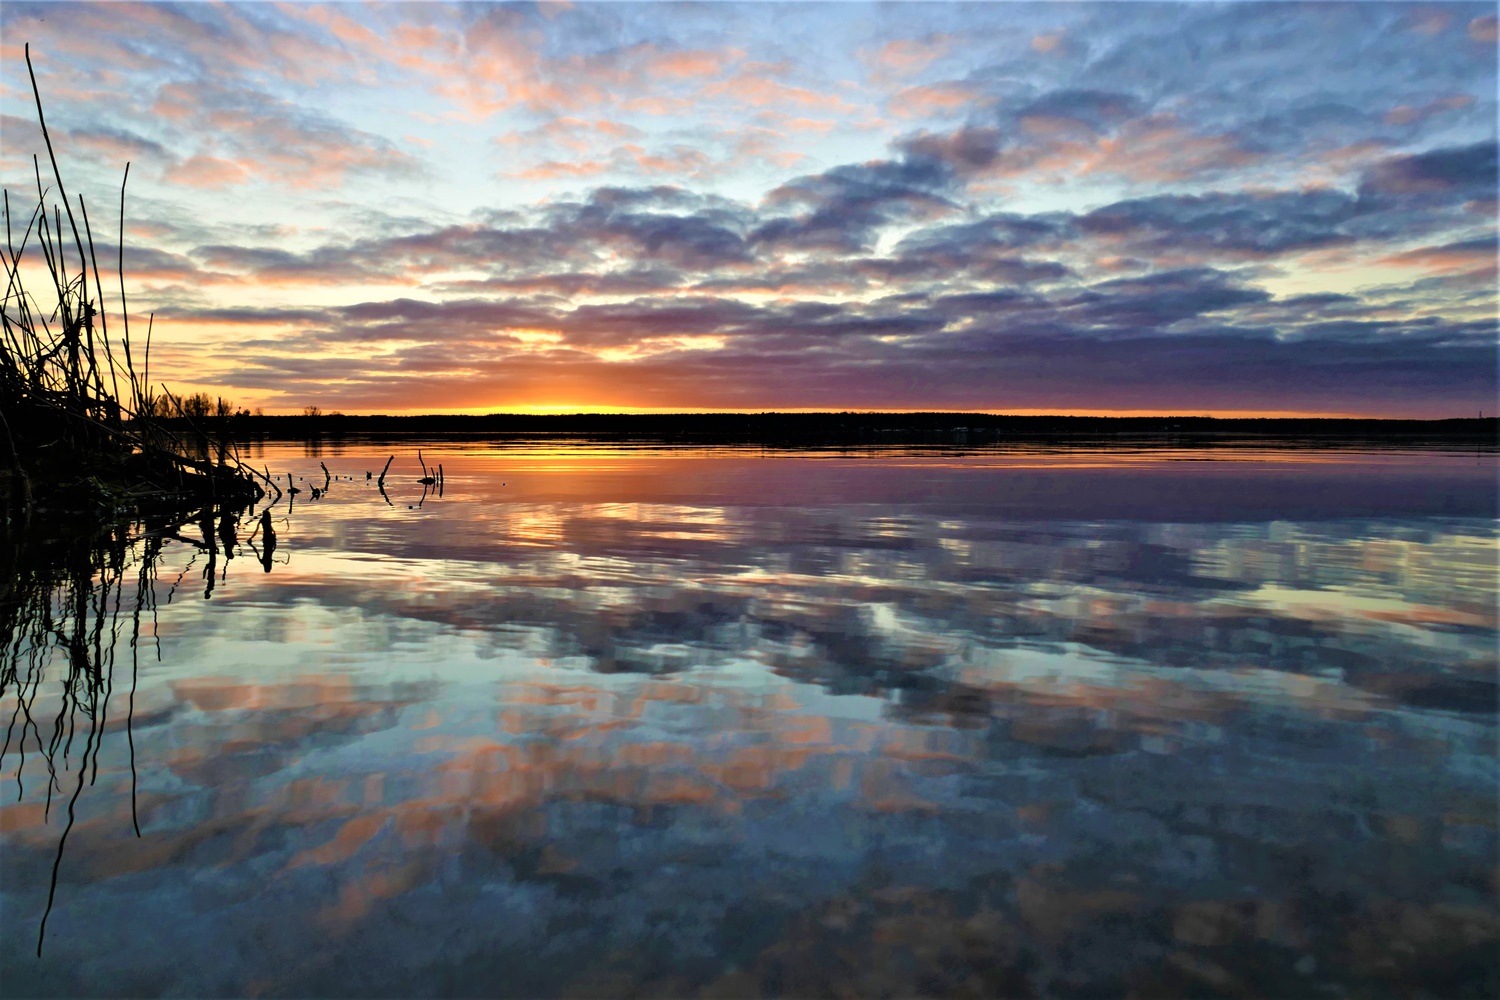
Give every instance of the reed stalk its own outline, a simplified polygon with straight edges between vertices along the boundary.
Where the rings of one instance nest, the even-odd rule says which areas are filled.
[[[52,506],[102,499],[126,502],[184,503],[237,497],[252,501],[261,495],[260,474],[239,461],[228,429],[229,406],[222,400],[211,406],[201,396],[179,397],[165,387],[158,397],[149,383],[150,318],[143,362],[138,371],[130,338],[123,255],[127,162],[120,192],[120,341],[111,336],[101,275],[85,200],[68,195],[27,47],[25,53],[39,123],[51,171],[51,184],[45,184],[38,154],[33,156],[37,203],[23,217],[13,210],[11,191],[4,191],[5,245],[0,250],[5,290],[0,302],[0,448],[4,448],[3,489],[10,511],[26,511],[44,494]],[[6,519],[5,533],[15,529],[15,514]]]

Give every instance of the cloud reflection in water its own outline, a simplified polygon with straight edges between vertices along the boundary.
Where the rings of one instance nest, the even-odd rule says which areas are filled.
[[[1495,534],[1493,471],[1456,456],[1351,456],[1320,462],[1167,463],[1158,457],[842,458],[613,451],[535,454],[451,449],[446,498],[419,511],[385,507],[358,481],[303,507],[281,536],[288,565],[228,576],[209,602],[177,603],[160,616],[164,660],[143,670],[134,713],[142,840],[129,830],[129,776],[117,747],[104,748],[98,785],[82,801],[42,962],[6,945],[5,976],[25,992],[271,994],[845,992],[1079,993],[1091,988],[1301,994],[1335,983],[1349,989],[1437,989],[1495,982]],[[8,922],[39,909],[55,838],[30,791],[2,807]],[[326,458],[343,475],[381,460],[351,451]],[[1236,497],[1224,520],[1202,516],[1217,495]],[[275,468],[308,460],[268,448]]]

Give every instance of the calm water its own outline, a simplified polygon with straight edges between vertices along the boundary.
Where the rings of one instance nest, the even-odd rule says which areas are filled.
[[[212,569],[197,525],[162,541],[141,616],[133,582],[82,615],[106,619],[100,650],[11,646],[21,669],[0,700],[11,729],[0,790],[0,984],[7,995],[1050,995],[1493,996],[1500,993],[1496,806],[1496,473],[1493,456],[1416,453],[865,453],[860,456],[577,446],[503,448],[431,442],[422,455],[444,465],[444,495],[423,497],[414,446],[398,445],[385,501],[371,482],[392,446],[266,446],[252,461],[307,480],[294,506],[272,509],[273,550],[256,518],[218,526]],[[69,666],[114,646],[110,688],[87,713],[60,695]],[[316,501],[320,459],[338,480]],[[144,541],[127,552],[127,579],[145,556]],[[55,900],[35,954],[55,868]]]

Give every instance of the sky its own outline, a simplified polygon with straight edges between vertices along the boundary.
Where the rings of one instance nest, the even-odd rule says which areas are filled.
[[[123,257],[134,337],[154,313],[150,378],[277,414],[313,406],[348,413],[655,410],[974,410],[1017,413],[1313,414],[1435,418],[1495,413],[1497,402],[1496,183],[1497,20],[1494,4],[1150,3],[42,4],[8,1],[0,9],[0,171],[18,232],[37,197],[31,154],[44,155],[22,49],[28,43],[68,193],[86,198],[101,259]],[[123,241],[118,230],[120,182],[130,162]]]

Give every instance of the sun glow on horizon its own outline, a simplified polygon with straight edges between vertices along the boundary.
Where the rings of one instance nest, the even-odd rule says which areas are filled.
[[[808,414],[940,414],[1005,417],[1083,417],[1181,419],[1205,418],[1222,419],[1383,419],[1382,415],[1373,413],[1271,410],[1171,409],[1099,409],[1001,408],[969,409],[894,407],[869,408],[791,407],[769,407],[762,409],[687,407],[630,407],[568,403],[553,404],[525,404],[507,407],[396,409],[373,409],[361,411],[340,411],[345,416],[396,416],[400,417],[541,415],[547,416],[594,415],[684,415],[705,414],[722,415]],[[301,415],[302,408],[267,408],[268,415]]]

